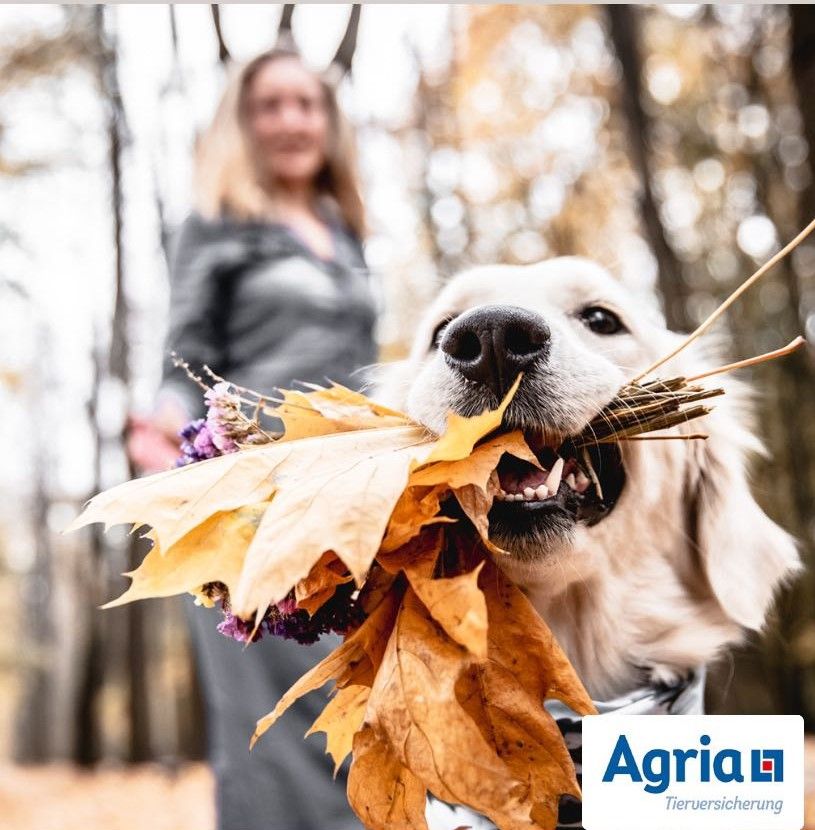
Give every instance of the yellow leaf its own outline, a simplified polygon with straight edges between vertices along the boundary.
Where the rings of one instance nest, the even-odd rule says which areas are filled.
[[[232,602],[237,615],[247,618],[255,612],[262,613],[269,605],[282,599],[297,582],[304,578],[326,550],[333,550],[349,569],[358,583],[362,582],[379,548],[391,513],[405,487],[412,464],[423,459],[430,450],[423,431],[415,426],[337,434],[283,445],[297,449],[296,458],[304,457],[299,448],[309,443],[314,449],[306,462],[289,471],[264,516],[247,553],[243,572]]]
[[[474,484],[484,490],[490,477],[497,467],[502,456],[506,453],[526,461],[540,468],[539,461],[524,440],[522,431],[513,431],[487,441],[477,447],[466,457],[451,461],[427,462],[422,467],[411,474],[409,486],[423,486],[444,485],[452,489]]]
[[[191,591],[208,582],[224,582],[231,591],[237,583],[247,549],[256,531],[258,523],[267,506],[263,503],[231,512],[216,513],[184,537],[163,554],[156,543],[136,570],[127,574],[133,581],[125,593],[103,607],[110,608],[143,598],[168,596]]]
[[[151,476],[132,480],[95,496],[82,513],[66,530],[71,531],[93,522],[104,522],[105,528],[122,523],[131,523],[137,526],[150,525],[154,530],[162,551],[167,551],[184,536],[216,512],[234,510],[270,499],[275,490],[275,476],[281,469],[285,470],[293,451],[291,445],[272,444],[258,449],[247,450],[200,462]]]
[[[306,393],[295,390],[282,390],[284,402],[276,407],[264,409],[267,414],[280,418],[284,426],[284,441],[288,441],[346,431],[408,425],[410,421],[404,414],[375,403],[362,394],[337,385],[327,388],[314,387],[314,391]]]
[[[519,375],[511,388],[497,409],[484,411],[478,416],[467,418],[454,413],[448,414],[446,431],[437,442],[432,452],[423,463],[428,464],[440,461],[447,461],[465,458],[470,455],[476,442],[500,426],[506,409],[509,405],[520,383],[522,375]]]
[[[337,691],[306,734],[307,737],[317,732],[324,732],[326,736],[326,753],[330,755],[335,763],[334,772],[335,778],[346,757],[351,753],[355,734],[362,726],[370,690],[368,686],[351,684]]]

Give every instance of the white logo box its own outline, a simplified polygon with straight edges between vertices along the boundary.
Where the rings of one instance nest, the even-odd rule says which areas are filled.
[[[799,716],[744,716],[604,715],[583,718],[582,763],[583,825],[586,830],[801,830],[804,823],[804,740],[803,719]]]

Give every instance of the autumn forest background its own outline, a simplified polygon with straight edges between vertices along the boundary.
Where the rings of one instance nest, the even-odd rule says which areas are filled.
[[[136,827],[137,805],[125,817],[121,801],[163,800],[163,828],[188,827],[181,815],[196,801],[202,829],[212,825],[208,778],[202,768],[202,712],[178,602],[153,601],[100,613],[98,606],[123,590],[121,576],[143,553],[124,533],[60,535],[87,497],[131,475],[123,448],[127,413],[149,411],[158,379],[167,306],[167,255],[174,230],[189,210],[191,159],[195,138],[211,115],[231,61],[247,59],[290,31],[308,61],[319,67],[338,57],[348,66],[339,97],[355,126],[371,232],[365,251],[381,290],[380,342],[383,360],[403,355],[421,306],[447,277],[467,265],[489,262],[525,263],[560,254],[588,254],[642,294],[657,292],[671,327],[688,330],[815,215],[815,7],[807,5],[545,6],[197,5],[0,7],[0,421],[0,772],[0,807],[15,828],[60,826],[69,803],[78,826]],[[756,492],[767,511],[799,539],[808,571],[782,598],[768,632],[716,667],[708,696],[710,711],[803,714],[809,732],[815,731],[815,371],[811,350],[753,369],[761,427],[771,455],[756,467]],[[809,241],[744,298],[718,327],[735,359],[776,348],[801,333],[815,340],[815,241]],[[76,792],[97,780],[95,817]]]

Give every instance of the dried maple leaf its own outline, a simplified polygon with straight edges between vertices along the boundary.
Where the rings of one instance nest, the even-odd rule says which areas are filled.
[[[164,553],[157,543],[150,551],[137,569],[126,574],[132,581],[127,591],[118,598],[102,607],[111,608],[139,599],[170,596],[194,590],[205,583],[222,581],[231,591],[236,587],[247,550],[267,505],[263,503],[229,512],[217,512],[173,545]]]
[[[264,409],[265,413],[281,419],[284,429],[283,441],[288,441],[346,431],[407,425],[411,422],[404,414],[380,405],[363,395],[338,385],[327,388],[313,387],[313,391],[306,393],[294,390],[284,390],[282,402],[276,407]]]
[[[314,566],[307,576],[296,584],[294,592],[297,607],[306,610],[310,615],[316,612],[334,593],[337,586],[348,582],[353,579],[346,567],[338,557],[332,552],[326,552]]]
[[[353,579],[360,588],[353,601],[364,619],[333,653],[301,678],[257,725],[252,744],[297,698],[333,680],[336,692],[308,733],[326,732],[326,747],[337,768],[352,751],[348,800],[370,830],[426,830],[424,807],[427,791],[450,803],[464,804],[491,818],[503,830],[554,827],[559,794],[579,792],[567,750],[542,701],[557,696],[578,712],[591,711],[591,703],[555,640],[519,590],[506,581],[490,559],[488,513],[497,488],[495,468],[505,453],[538,464],[519,431],[487,437],[498,428],[511,394],[498,409],[470,419],[450,415],[447,433],[437,440],[404,416],[339,387],[310,391],[285,393],[281,405],[267,411],[283,420],[284,439],[120,486],[93,499],[74,527],[93,521],[149,525],[155,546],[132,576],[130,589],[112,604],[194,590],[207,582],[223,582],[234,614],[244,621],[292,593],[299,614],[315,614]]]
[[[379,740],[390,747],[399,763],[408,769],[437,797],[450,804],[465,804],[488,816],[500,826],[507,820],[518,822],[528,819],[530,806],[526,802],[528,786],[513,775],[484,737],[477,724],[459,703],[455,691],[463,670],[476,662],[466,648],[454,642],[434,620],[413,591],[408,588],[370,694],[365,720]]]
[[[342,763],[352,751],[355,734],[361,729],[370,693],[370,686],[351,684],[337,690],[334,695],[306,734],[307,737],[318,732],[325,732],[327,741],[326,751],[333,759],[335,763],[334,773],[335,777]]]
[[[428,830],[425,818],[427,790],[422,781],[401,763],[388,743],[381,740],[370,726],[363,726],[355,736],[353,742],[354,761],[349,772],[347,789],[349,802],[357,815],[366,827],[385,828],[392,830]]]

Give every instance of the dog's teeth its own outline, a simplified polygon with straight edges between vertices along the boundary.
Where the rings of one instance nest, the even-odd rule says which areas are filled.
[[[547,487],[545,484],[541,484],[535,491],[535,495],[538,500],[544,500],[549,496],[549,492]]]
[[[569,487],[573,490],[577,490],[577,485],[574,473],[570,473],[566,478],[566,482]]]
[[[577,486],[576,488],[579,493],[583,493],[590,485],[590,480],[582,471],[578,471],[576,478],[576,482]]]
[[[526,487],[523,492],[523,494],[526,500],[532,500],[535,496],[535,490],[530,487]]]
[[[515,493],[512,497],[514,501],[523,501],[525,496],[521,493]]]
[[[554,465],[545,482],[547,488],[552,494],[556,493],[559,487],[564,466],[564,459],[559,457]]]

